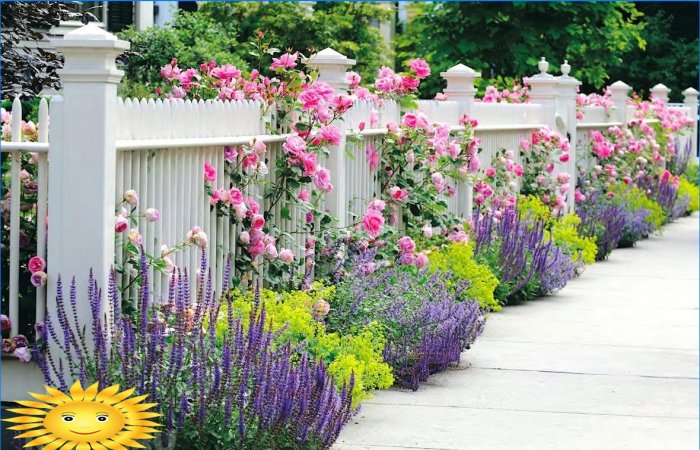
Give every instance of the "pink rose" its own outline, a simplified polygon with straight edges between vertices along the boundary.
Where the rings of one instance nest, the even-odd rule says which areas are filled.
[[[43,271],[46,267],[46,264],[42,257],[36,256],[35,256],[30,259],[28,263],[28,267],[31,273],[35,273],[39,271]]]
[[[242,165],[244,169],[253,168],[257,167],[259,161],[259,157],[257,153],[249,153],[244,156],[243,160]]]
[[[28,347],[21,347],[16,349],[13,353],[20,361],[21,363],[26,364],[30,362],[32,357],[30,351]]]
[[[0,317],[1,330],[4,331],[11,329],[11,322],[8,316],[7,316],[3,314]]]
[[[246,202],[249,212],[251,216],[253,215],[258,214],[260,208],[259,205],[253,198],[249,197],[246,201]]]
[[[128,220],[124,217],[120,215],[115,217],[115,232],[117,233],[121,233],[125,232],[128,228],[129,224]]]
[[[224,147],[224,157],[227,162],[232,162],[236,159],[238,155],[238,151],[236,147],[228,145]]]
[[[487,169],[486,169],[485,173],[487,177],[492,178],[496,175],[496,171],[494,168],[490,167]]]
[[[300,157],[302,153],[307,148],[306,143],[303,139],[296,135],[292,135],[288,137],[283,145],[283,149],[288,153],[296,157]]]
[[[352,89],[358,87],[361,81],[361,76],[357,73],[352,71],[348,71],[345,75],[345,81],[350,85],[348,86]]]
[[[568,162],[570,158],[569,153],[562,153],[560,156],[559,161],[563,163],[564,163]]]
[[[429,224],[424,225],[421,230],[424,237],[427,239],[431,238],[433,234],[433,227]]]
[[[237,219],[241,220],[246,217],[248,210],[248,209],[244,203],[235,203],[231,206],[234,211],[234,214]]]
[[[376,198],[372,200],[368,206],[368,209],[373,209],[378,211],[382,211],[386,208],[386,203],[382,200]]]
[[[294,255],[293,252],[289,249],[283,248],[279,253],[279,258],[284,264],[288,264],[292,263],[294,259]]]
[[[428,64],[424,59],[417,58],[410,61],[409,64],[410,69],[415,73],[418,78],[425,78],[430,75],[431,72]]]
[[[405,200],[408,196],[408,192],[407,191],[402,189],[397,186],[393,186],[389,191],[390,195],[394,200],[401,201]]]
[[[300,200],[306,202],[308,202],[310,198],[310,196],[309,191],[305,189],[301,189],[298,194],[299,201]]]
[[[366,156],[369,162],[370,170],[372,170],[376,169],[379,165],[379,156],[374,147],[370,142],[367,147],[365,151]]]
[[[424,253],[420,253],[416,255],[416,256],[413,263],[417,268],[422,268],[426,266],[428,262],[428,258]]]
[[[523,168],[521,165],[517,164],[513,166],[513,174],[514,172],[516,176],[521,177],[523,174]]]
[[[312,176],[316,173],[317,167],[317,155],[312,152],[308,152],[310,153],[305,153],[301,155],[301,161],[305,176]]]
[[[387,125],[387,128],[390,133],[395,134],[396,134],[398,130],[398,126],[397,124],[393,122],[389,122]]]
[[[187,241],[194,244],[203,249],[208,246],[208,239],[206,234],[199,226],[195,226],[187,233],[186,238]]]
[[[247,245],[249,245],[251,241],[251,237],[249,232],[247,231],[242,231],[239,235],[239,240],[242,244]]]
[[[258,240],[258,241],[254,243],[249,247],[248,251],[250,255],[253,259],[255,258],[264,252],[266,247],[263,241],[262,240]]]
[[[321,168],[314,174],[314,182],[317,187],[322,190],[326,192],[332,191],[333,187],[332,183],[330,181],[330,171],[325,168]]]
[[[362,220],[362,225],[365,231],[373,237],[378,236],[384,223],[384,218],[381,212],[374,209],[368,209],[365,214]]]
[[[318,134],[319,138],[331,145],[339,145],[341,141],[342,136],[340,131],[338,127],[334,125],[328,125],[320,130]]]
[[[406,113],[403,118],[402,120],[402,124],[410,128],[416,128],[418,121],[416,114],[412,113]]]
[[[268,244],[265,249],[265,255],[266,259],[271,260],[275,260],[278,256],[278,252],[274,244]]]
[[[265,224],[265,220],[263,216],[259,214],[254,214],[252,218],[252,228],[257,230],[261,230]]]
[[[414,241],[409,237],[408,236],[404,236],[398,240],[398,243],[399,249],[401,253],[411,253],[415,250],[416,246]]]
[[[147,221],[152,222],[157,222],[160,218],[161,217],[160,213],[157,209],[153,208],[149,208],[145,211],[144,215]]]
[[[217,179],[217,174],[216,169],[207,162],[205,162],[204,167],[204,177],[206,181],[213,182]]]

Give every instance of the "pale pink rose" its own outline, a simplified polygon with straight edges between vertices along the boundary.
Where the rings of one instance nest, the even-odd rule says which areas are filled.
[[[292,263],[294,259],[294,255],[292,251],[289,249],[283,248],[279,253],[279,258],[284,264],[288,264]]]
[[[386,208],[386,204],[383,200],[377,199],[373,199],[368,206],[368,209],[373,209],[378,211],[382,211]]]
[[[253,229],[260,230],[264,227],[265,223],[265,220],[263,216],[259,214],[254,214],[251,221],[252,225],[251,225]]]
[[[248,211],[248,209],[244,203],[233,203],[231,207],[234,211],[235,217],[240,220],[241,219],[245,218]]]
[[[208,239],[206,234],[199,226],[195,226],[187,233],[186,238],[187,241],[194,244],[203,249],[208,246]]]
[[[125,192],[123,196],[124,200],[128,203],[134,206],[138,205],[139,201],[139,199],[137,194],[135,190],[131,189]]]
[[[308,236],[305,242],[305,248],[309,249],[313,249],[314,248],[316,244],[316,240],[315,237],[311,236]]]
[[[129,227],[129,223],[127,219],[125,217],[121,216],[116,216],[115,219],[115,232],[117,233],[121,233],[125,232],[128,228]]]
[[[379,113],[375,109],[371,109],[370,112],[370,116],[369,120],[371,129],[372,128],[374,128],[379,125],[380,121]]]
[[[381,212],[374,209],[368,209],[365,214],[362,221],[362,225],[365,231],[373,237],[378,236],[384,223],[384,218]]]
[[[398,240],[398,243],[399,249],[401,253],[411,253],[415,250],[416,246],[414,241],[409,237],[408,236],[404,236]]]
[[[131,229],[129,232],[128,236],[129,240],[133,245],[138,246],[142,245],[143,241],[142,237],[140,233],[137,229]]]
[[[437,192],[441,192],[444,188],[445,186],[445,182],[443,177],[441,173],[440,172],[436,172],[431,175],[431,178],[435,187],[437,191]]]
[[[361,76],[357,73],[352,71],[348,71],[345,75],[345,80],[349,85],[350,89],[354,89],[359,86],[359,85],[361,81]]]
[[[217,174],[216,169],[207,162],[205,162],[204,167],[204,177],[206,181],[213,182],[217,179]]]
[[[15,349],[13,353],[20,361],[21,363],[26,364],[30,362],[32,357],[31,352],[28,347],[20,347],[16,349]]]
[[[390,133],[395,134],[396,134],[398,130],[398,126],[397,124],[393,122],[389,122],[387,125],[387,128]]]
[[[161,215],[159,211],[155,208],[149,208],[145,211],[144,215],[147,221],[152,222],[156,222],[160,219]]]
[[[270,68],[272,70],[279,68],[287,69],[292,68],[297,66],[296,62],[298,55],[296,52],[292,54],[286,53],[282,55],[278,58],[273,58]]]
[[[435,96],[435,100],[440,101],[446,101],[448,98],[446,94],[442,93],[437,93]]]
[[[28,268],[32,274],[33,273],[45,270],[46,266],[44,259],[38,256],[34,256],[29,260],[28,264]]]
[[[252,149],[256,154],[261,155],[265,153],[266,151],[266,147],[265,143],[261,140],[255,140],[254,144],[252,145]]]
[[[273,244],[268,244],[265,249],[265,257],[269,260],[273,260],[277,258],[278,256],[278,252],[275,245]]]
[[[579,189],[576,189],[575,192],[575,201],[578,203],[584,202],[586,200],[586,196],[584,194],[583,195]]]
[[[429,224],[427,224],[423,226],[421,230],[424,237],[427,239],[431,238],[433,234],[433,227]]]
[[[333,187],[332,183],[330,181],[330,171],[325,168],[321,168],[317,170],[314,176],[314,182],[317,187],[321,190],[328,192],[332,191]]]
[[[371,143],[366,147],[365,153],[367,158],[369,162],[370,170],[372,170],[376,169],[379,165],[379,156],[374,147]]]
[[[300,137],[296,135],[292,135],[288,137],[283,145],[283,149],[287,152],[297,157],[301,156],[302,152],[306,150],[307,146],[305,141]]]
[[[233,162],[238,156],[238,149],[234,146],[230,146],[228,145],[224,147],[224,157],[227,162]]]
[[[247,231],[242,231],[239,235],[239,240],[242,244],[247,245],[249,245],[251,241],[251,237],[249,232]]]
[[[422,268],[426,266],[428,262],[428,258],[424,253],[420,253],[416,255],[416,256],[413,263],[418,268]]]
[[[308,190],[306,189],[301,189],[298,194],[299,201],[300,200],[306,202],[308,202],[310,198],[310,195]]]

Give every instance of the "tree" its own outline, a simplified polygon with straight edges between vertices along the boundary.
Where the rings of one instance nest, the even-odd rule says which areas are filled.
[[[648,92],[651,87],[657,83],[662,83],[672,89],[670,96],[671,101],[683,101],[682,91],[691,86],[697,89],[698,83],[698,3],[685,2],[673,3],[639,3],[637,8],[645,14],[644,20],[646,25],[641,35],[647,44],[644,50],[636,49],[622,58],[622,63],[610,69],[610,81],[620,79],[632,86],[637,92]]]
[[[55,71],[63,66],[63,56],[51,49],[22,45],[22,41],[37,41],[43,39],[44,34],[41,30],[46,30],[64,20],[82,18],[82,15],[74,11],[71,2],[2,2],[0,11],[2,30],[2,90],[5,95],[18,95],[24,97],[35,97],[45,88],[59,89],[61,81]]]
[[[572,75],[583,81],[583,90],[601,88],[609,78],[608,69],[620,64],[624,55],[637,48],[644,48],[642,15],[632,3],[603,2],[581,3],[549,2],[545,3],[425,3],[418,7],[418,14],[406,24],[406,30],[397,40],[399,61],[419,56],[426,58],[432,64],[434,73],[445,70],[460,62],[482,72],[485,84],[490,79],[522,78],[537,73],[537,61],[543,56],[556,67],[567,58],[572,67]],[[423,89],[423,94],[431,96],[443,88],[441,79],[432,76]]]

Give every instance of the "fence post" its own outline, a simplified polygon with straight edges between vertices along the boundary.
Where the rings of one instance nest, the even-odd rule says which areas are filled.
[[[667,103],[669,99],[668,95],[672,90],[660,83],[653,87],[650,91],[654,98],[661,100],[663,103]]]
[[[346,125],[341,121],[336,124],[341,132],[342,139],[340,143],[330,149],[330,154],[325,163],[330,172],[334,187],[332,191],[327,193],[325,197],[325,204],[329,212],[338,219],[340,227],[345,227],[348,223],[348,216],[347,175],[345,150],[346,144]],[[329,47],[307,58],[305,62],[309,67],[318,71],[318,80],[328,84],[339,92],[346,92],[350,84],[345,79],[346,70],[357,63]]]
[[[683,91],[684,99],[684,105],[690,108],[690,117],[693,121],[692,145],[693,151],[693,155],[697,157],[698,145],[698,91],[691,87],[690,87]]]
[[[548,73],[549,64],[543,56],[538,63],[538,67],[540,73],[531,77],[527,77],[523,79],[524,83],[530,87],[530,98],[533,103],[541,104],[545,108],[544,123],[552,129],[556,129],[556,111],[558,88],[558,81],[556,77]]]
[[[629,93],[633,88],[622,81],[618,80],[608,87],[611,93],[611,98],[614,105],[617,121],[621,122],[623,128],[626,128],[628,123],[628,105]]]
[[[473,104],[476,92],[474,85],[476,79],[481,77],[481,73],[477,72],[463,64],[457,64],[445,72],[441,72],[440,75],[446,82],[446,87],[443,92],[447,96],[449,100],[456,101],[459,106],[459,115],[471,113],[471,105]],[[473,183],[470,181],[461,181],[457,187],[458,209],[457,213],[463,218],[470,219],[472,214],[473,196]]]
[[[115,173],[116,154],[115,135],[117,116],[117,86],[123,75],[116,67],[114,59],[131,45],[91,23],[66,34],[64,38],[54,41],[55,47],[64,54],[64,68],[58,71],[62,82],[62,97],[53,97],[50,106],[51,112],[49,174],[49,221],[48,240],[49,290],[47,309],[56,324],[56,279],[61,274],[65,303],[72,277],[76,277],[78,322],[87,328],[86,337],[91,341],[92,316],[87,294],[89,270],[92,270],[96,281],[102,290],[102,310],[107,311],[107,291],[109,271],[114,261]]]
[[[576,100],[578,88],[582,83],[575,78],[569,75],[571,68],[566,59],[560,67],[562,75],[557,78],[559,86],[558,90],[557,113],[564,121],[564,131],[570,143],[570,158],[566,165],[570,178],[569,189],[567,193],[567,207],[569,211],[573,211],[575,206],[574,197],[577,174],[577,131]]]

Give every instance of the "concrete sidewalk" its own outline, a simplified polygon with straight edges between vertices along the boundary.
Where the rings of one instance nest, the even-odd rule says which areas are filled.
[[[394,390],[378,392],[342,433],[334,449],[343,450],[375,449],[585,450],[698,450],[698,437],[698,219],[696,215],[666,226],[662,235],[639,243],[636,248],[615,250],[608,261],[595,264],[557,295],[510,308],[490,316],[485,332],[455,370],[433,376],[416,392]]]

